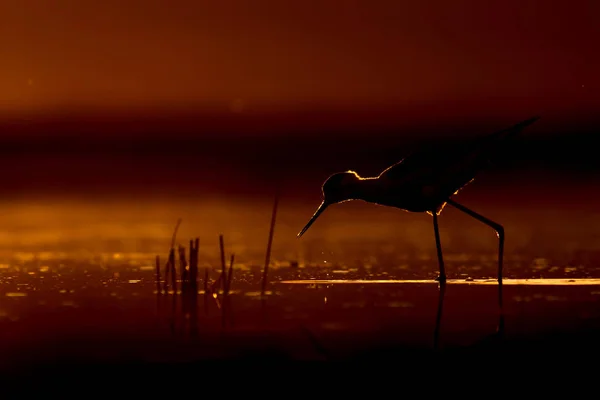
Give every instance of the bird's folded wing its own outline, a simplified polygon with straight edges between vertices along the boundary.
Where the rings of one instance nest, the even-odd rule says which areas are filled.
[[[512,138],[539,118],[535,117],[521,122],[509,128],[466,142],[450,144],[440,144],[412,153],[398,163],[391,166],[380,174],[378,178],[392,181],[396,184],[409,183],[428,185],[438,185],[446,182],[459,180],[468,182],[481,170],[487,168],[494,159],[505,150],[505,145],[509,144]],[[458,182],[451,185],[459,185]]]

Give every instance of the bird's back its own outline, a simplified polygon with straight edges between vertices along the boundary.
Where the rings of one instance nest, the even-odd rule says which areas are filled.
[[[532,118],[507,129],[488,135],[467,141],[448,144],[435,144],[410,155],[398,163],[388,168],[380,174],[379,179],[405,193],[414,192],[415,196],[422,195],[436,198],[437,203],[444,202],[452,195],[474,179],[477,174],[489,166],[492,161],[502,156],[507,147],[512,143],[512,139],[525,127],[534,122],[538,118]]]

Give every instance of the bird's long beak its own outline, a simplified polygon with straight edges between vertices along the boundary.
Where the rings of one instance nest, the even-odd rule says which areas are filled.
[[[303,229],[298,233],[297,237],[300,238],[310,227],[316,220],[322,212],[326,209],[329,204],[324,201],[323,201],[309,221]]]

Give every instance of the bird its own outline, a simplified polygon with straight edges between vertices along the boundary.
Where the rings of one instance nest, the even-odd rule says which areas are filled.
[[[540,116],[535,116],[503,130],[488,134],[450,148],[446,146],[435,151],[431,149],[421,149],[411,154],[384,170],[377,177],[362,177],[353,170],[335,173],[325,180],[322,186],[322,202],[297,237],[301,238],[322,213],[331,205],[356,200],[399,209],[409,212],[429,214],[433,219],[433,224],[439,268],[438,282],[446,283],[447,278],[444,263],[438,225],[438,217],[444,208],[448,204],[495,230],[498,238],[498,266],[497,277],[498,283],[502,284],[502,274],[505,234],[503,226],[468,208],[452,199],[458,192],[474,180],[479,173],[488,168],[498,155],[502,154],[520,132],[538,120]]]

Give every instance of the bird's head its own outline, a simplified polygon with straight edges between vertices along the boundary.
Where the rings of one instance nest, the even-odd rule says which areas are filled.
[[[323,201],[307,224],[298,235],[299,238],[304,234],[320,215],[329,205],[346,201],[352,199],[356,190],[356,184],[362,179],[353,171],[347,171],[334,174],[327,179],[322,186]]]

